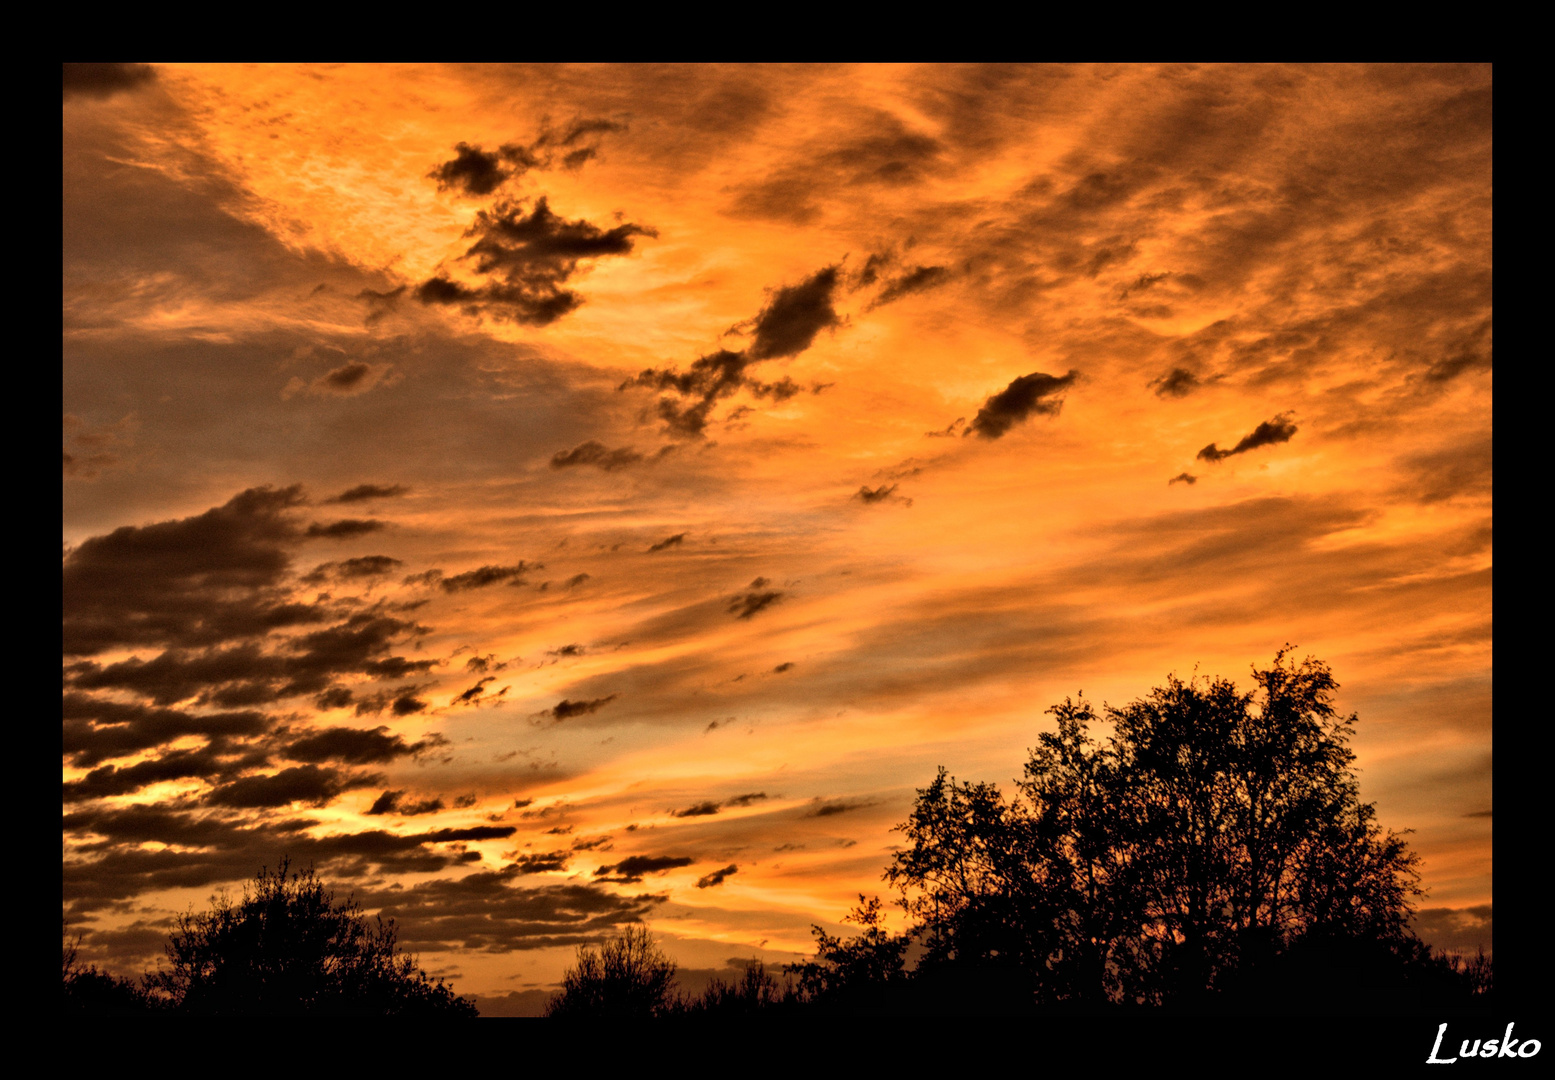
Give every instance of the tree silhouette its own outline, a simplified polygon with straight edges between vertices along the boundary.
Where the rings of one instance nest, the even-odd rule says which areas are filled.
[[[635,925],[597,948],[578,947],[575,966],[565,971],[562,990],[547,1003],[546,1016],[555,1018],[640,1019],[668,1016],[677,1010],[678,998],[675,988],[676,964],[660,951],[647,927]]]
[[[1069,700],[1051,709],[1058,731],[1039,735],[1012,800],[990,784],[961,784],[940,770],[902,827],[911,845],[898,852],[885,877],[900,890],[925,950],[917,972],[924,984],[974,980],[1005,988],[1009,1008],[1064,1002],[1085,1005],[1202,1005],[1270,993],[1296,973],[1309,993],[1336,989],[1339,968],[1365,972],[1372,984],[1421,995],[1447,968],[1407,931],[1418,861],[1399,835],[1378,827],[1373,806],[1361,802],[1348,741],[1357,717],[1340,717],[1331,706],[1336,685],[1328,666],[1311,658],[1295,664],[1286,646],[1267,669],[1254,669],[1255,690],[1243,693],[1226,679],[1169,680],[1124,708],[1103,707],[1114,734],[1101,743],[1088,734],[1098,719],[1090,702]]]
[[[377,917],[370,919],[353,899],[338,903],[310,869],[288,874],[289,862],[283,859],[274,873],[263,868],[237,905],[224,896],[213,897],[211,911],[183,915],[165,948],[171,966],[146,977],[147,984],[179,1012],[210,1015],[269,1014],[476,1016],[475,1006],[417,968],[415,958],[398,952],[395,926]]]
[[[132,980],[100,971],[93,965],[84,967],[79,960],[80,933],[73,938],[65,922],[62,952],[62,1011],[68,1014],[113,1015],[140,1015],[157,1010],[161,1004]]]

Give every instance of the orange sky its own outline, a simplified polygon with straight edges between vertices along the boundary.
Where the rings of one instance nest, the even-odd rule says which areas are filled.
[[[1491,690],[1490,69],[1486,66],[670,67],[149,66],[78,72],[64,94],[65,901],[90,958],[127,973],[153,966],[172,916],[288,853],[401,922],[404,943],[490,1011],[533,1010],[581,942],[640,916],[687,969],[794,959],[880,881],[901,821],[935,769],[1007,784],[1064,695],[1124,704],[1175,671],[1245,678],[1287,641],[1331,664],[1353,711],[1363,797],[1421,853],[1427,940],[1489,945]]]

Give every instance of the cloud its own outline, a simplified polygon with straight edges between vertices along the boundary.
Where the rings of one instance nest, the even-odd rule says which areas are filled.
[[[176,709],[151,707],[140,703],[123,703],[67,690],[63,696],[63,752],[75,767],[91,767],[107,759],[127,756],[190,736],[204,737],[212,748],[219,750],[235,742],[261,736],[275,728],[275,719],[255,710],[194,713]]]
[[[521,854],[513,860],[512,866],[524,874],[532,874],[565,871],[573,854],[567,851],[553,851],[551,852]]]
[[[720,807],[716,801],[705,801],[681,810],[670,810],[671,817],[681,818],[712,815],[717,814]]]
[[[209,746],[196,750],[177,750],[122,768],[106,765],[93,770],[84,777],[63,784],[63,801],[67,804],[93,799],[130,794],[152,784],[181,779],[207,779],[235,774],[250,766],[268,764],[263,752],[236,757],[220,753]]]
[[[424,304],[461,305],[469,312],[482,312],[499,319],[537,326],[548,325],[581,305],[582,296],[563,286],[577,270],[580,260],[630,254],[638,237],[658,235],[654,229],[627,222],[605,231],[585,220],[568,221],[552,212],[545,196],[540,196],[530,208],[524,200],[509,200],[479,211],[466,236],[477,238],[463,258],[474,262],[474,272],[488,279],[484,285],[470,287],[441,274],[418,285],[414,295]]]
[[[687,534],[683,533],[670,536],[663,540],[652,545],[648,550],[649,553],[657,552],[675,546],[680,546],[683,542]]]
[[[286,640],[276,652],[266,652],[255,642],[199,652],[170,648],[148,662],[136,657],[105,666],[87,660],[67,667],[68,682],[80,689],[128,689],[163,705],[190,699],[229,707],[269,703],[293,696],[323,693],[336,675],[358,673],[389,680],[428,670],[436,661],[412,660],[388,654],[395,637],[426,632],[427,628],[373,610],[360,612],[331,627]]]
[[[1271,420],[1261,422],[1250,435],[1245,436],[1230,450],[1219,450],[1214,442],[1197,452],[1197,459],[1212,462],[1218,462],[1230,456],[1247,452],[1256,448],[1287,442],[1299,429],[1289,421],[1290,413],[1283,413]]]
[[[570,947],[596,942],[614,934],[621,925],[640,921],[667,898],[659,895],[619,896],[595,884],[564,884],[526,888],[512,883],[529,871],[517,864],[495,871],[480,870],[459,878],[421,882],[404,888],[357,891],[357,899],[395,920],[403,945],[422,951],[464,950],[497,953],[540,948]]]
[[[287,548],[301,538],[295,522],[285,513],[303,501],[300,485],[281,489],[251,488],[202,515],[143,526],[124,526],[108,534],[87,538],[69,552],[63,563],[63,631],[65,655],[91,655],[109,648],[153,644],[208,645],[236,638],[257,637],[281,628],[327,618],[320,606],[292,603],[280,588],[291,563]]]
[[[335,496],[325,500],[326,503],[350,503],[374,499],[394,497],[406,494],[410,489],[403,485],[397,484],[385,486],[365,483],[351,488]]]
[[[148,84],[156,78],[155,70],[148,65],[127,63],[63,63],[63,100],[70,100],[73,96],[102,100],[121,92],[137,89]]]
[[[1196,483],[1198,478],[1185,471],[1171,478],[1168,482],[1168,486],[1178,483],[1183,483],[1188,485],[1192,485]]]
[[[817,798],[815,808],[803,815],[810,818],[827,817],[875,805],[871,802],[841,799],[826,801]]]
[[[400,560],[386,556],[377,555],[358,557],[337,562],[333,561],[322,563],[298,580],[307,584],[321,584],[332,578],[341,581],[351,581],[385,576],[404,564]]]
[[[887,485],[883,484],[873,489],[862,485],[853,497],[867,505],[889,501],[901,503],[908,507],[912,505],[913,499],[895,494],[900,485],[894,483]]]
[[[872,309],[891,303],[913,293],[925,291],[940,286],[949,280],[950,272],[947,267],[938,265],[928,266],[919,265],[889,281],[868,307]],[[869,274],[871,268],[866,264],[865,275]]]
[[[838,284],[839,266],[833,265],[824,268],[798,284],[779,288],[751,323],[754,342],[747,351],[752,361],[795,356],[807,349],[821,330],[836,327],[840,320],[833,306],[833,296]]]
[[[610,702],[616,699],[618,695],[612,694],[602,698],[579,701],[563,700],[550,710],[546,710],[542,715],[551,717],[554,721],[559,722],[575,717],[594,713]]]
[[[510,178],[538,165],[539,161],[526,148],[511,144],[502,146],[497,151],[489,152],[461,141],[455,148],[456,155],[452,160],[442,163],[427,174],[429,178],[435,180],[440,191],[457,190],[467,195],[480,196],[489,195]]]
[[[724,801],[722,805],[726,807],[735,806],[743,807],[751,805],[754,802],[767,799],[768,795],[764,792],[756,792],[754,793],[747,793],[733,797]]]
[[[405,791],[401,790],[385,790],[365,813],[370,816],[393,814],[400,816],[413,816],[441,811],[445,807],[441,798],[410,802],[404,800]]]
[[[739,618],[748,620],[761,611],[779,602],[786,594],[780,591],[759,591],[760,585],[753,583],[751,591],[737,595],[730,600],[727,609],[728,613],[735,614]],[[765,579],[759,578],[755,581],[765,585]]]
[[[1057,415],[1063,400],[1053,396],[1073,384],[1079,374],[1072,369],[1065,376],[1057,377],[1037,372],[1015,378],[1003,391],[989,397],[966,430],[965,435],[977,434],[981,438],[996,439],[1002,436],[1012,427],[1033,414]]]
[[[590,440],[569,451],[557,451],[550,460],[551,467],[557,469],[581,465],[593,465],[605,471],[613,471],[642,461],[645,457],[628,446],[611,451],[598,441]]]
[[[394,385],[402,377],[389,364],[371,364],[361,360],[353,360],[332,369],[310,381],[298,376],[291,378],[281,391],[282,399],[289,399],[299,395],[349,397],[363,394],[377,387]],[[369,316],[369,322],[383,314],[383,310],[377,310]]]
[[[689,865],[695,860],[687,857],[649,856],[632,856],[618,863],[598,867],[594,872],[594,877],[615,883],[630,884],[639,883],[647,874],[661,874],[673,869]]]
[[[728,866],[704,876],[697,881],[696,886],[700,889],[721,885],[727,877],[737,872],[737,865],[732,864]]]
[[[387,526],[384,522],[373,519],[342,519],[326,525],[316,522],[310,524],[305,534],[308,538],[320,538],[338,540],[349,539],[383,530]]]
[[[400,757],[415,755],[447,742],[440,737],[424,739],[414,744],[407,744],[402,736],[390,733],[388,727],[380,726],[372,730],[332,725],[285,743],[284,754],[294,760],[317,763],[332,761],[354,764],[386,763]]]
[[[276,774],[247,777],[216,787],[206,795],[204,801],[210,805],[249,809],[285,806],[295,801],[314,806],[324,806],[346,790],[381,783],[382,777],[375,774],[354,774],[315,765],[305,765],[286,769]]]
[[[1149,383],[1158,397],[1184,397],[1191,393],[1201,385],[1199,379],[1189,370],[1175,366],[1169,373]]]
[[[491,194],[509,180],[531,170],[551,168],[561,153],[561,167],[575,170],[598,153],[598,135],[628,130],[625,124],[601,118],[576,118],[560,131],[547,126],[529,146],[508,143],[491,152],[462,141],[456,145],[454,158],[437,166],[426,175],[435,181],[440,191],[456,190],[468,196],[483,196]]]
[[[794,356],[809,348],[820,331],[842,324],[832,302],[839,285],[839,265],[825,267],[795,285],[782,287],[772,292],[767,303],[755,317],[730,329],[751,336],[751,345],[744,351],[721,349],[698,358],[685,372],[671,369],[647,369],[618,387],[643,386],[676,393],[680,401],[663,396],[656,405],[668,433],[691,438],[700,438],[718,401],[745,389],[757,397],[783,401],[800,392],[800,387],[787,377],[768,384],[745,374],[751,364]]]
[[[542,568],[537,564],[529,564],[522,561],[518,564],[509,566],[489,565],[441,580],[440,584],[444,591],[451,593],[481,588],[507,580],[513,584],[522,584],[521,574],[526,571]]]

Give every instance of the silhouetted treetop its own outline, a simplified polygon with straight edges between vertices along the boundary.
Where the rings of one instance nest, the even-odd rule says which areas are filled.
[[[147,983],[179,1012],[220,1015],[325,1015],[476,1016],[475,1005],[417,967],[415,958],[398,952],[394,922],[368,916],[352,898],[339,903],[309,869],[288,874],[289,863],[283,859],[276,871],[261,870],[238,904],[223,896],[213,897],[209,912],[182,915],[165,949],[171,965],[147,977]]]
[[[1227,679],[1176,678],[1123,708],[1102,707],[1113,733],[1102,742],[1090,735],[1099,718],[1090,701],[1069,699],[1050,709],[1058,730],[1039,735],[1011,799],[990,784],[959,783],[941,770],[901,827],[910,844],[896,855],[885,877],[900,890],[926,950],[919,971],[973,967],[998,976],[1039,1002],[1139,1003],[1191,1002],[1244,985],[1304,940],[1366,940],[1401,955],[1411,949],[1407,923],[1417,889],[1416,858],[1398,834],[1380,829],[1372,805],[1361,802],[1349,742],[1356,716],[1341,717],[1332,706],[1336,684],[1326,663],[1292,660],[1287,646],[1244,693]]]

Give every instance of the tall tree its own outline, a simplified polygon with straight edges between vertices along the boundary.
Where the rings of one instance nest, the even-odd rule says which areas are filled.
[[[1399,835],[1378,827],[1373,806],[1361,802],[1349,742],[1357,717],[1341,717],[1332,706],[1336,683],[1327,665],[1311,658],[1295,663],[1286,647],[1267,669],[1254,669],[1255,689],[1243,693],[1229,679],[1176,679],[1123,708],[1103,707],[1112,735],[1099,742],[1088,733],[1099,720],[1090,702],[1069,700],[1051,709],[1058,730],[1040,734],[1011,800],[992,785],[959,783],[941,770],[901,829],[910,841],[885,874],[900,890],[927,949],[920,970],[967,968],[1020,973],[1013,985],[1035,1002],[1159,1003],[1191,1001],[1244,986],[1304,941],[1367,941],[1396,956],[1419,956],[1406,926],[1417,889],[1416,858]]]

